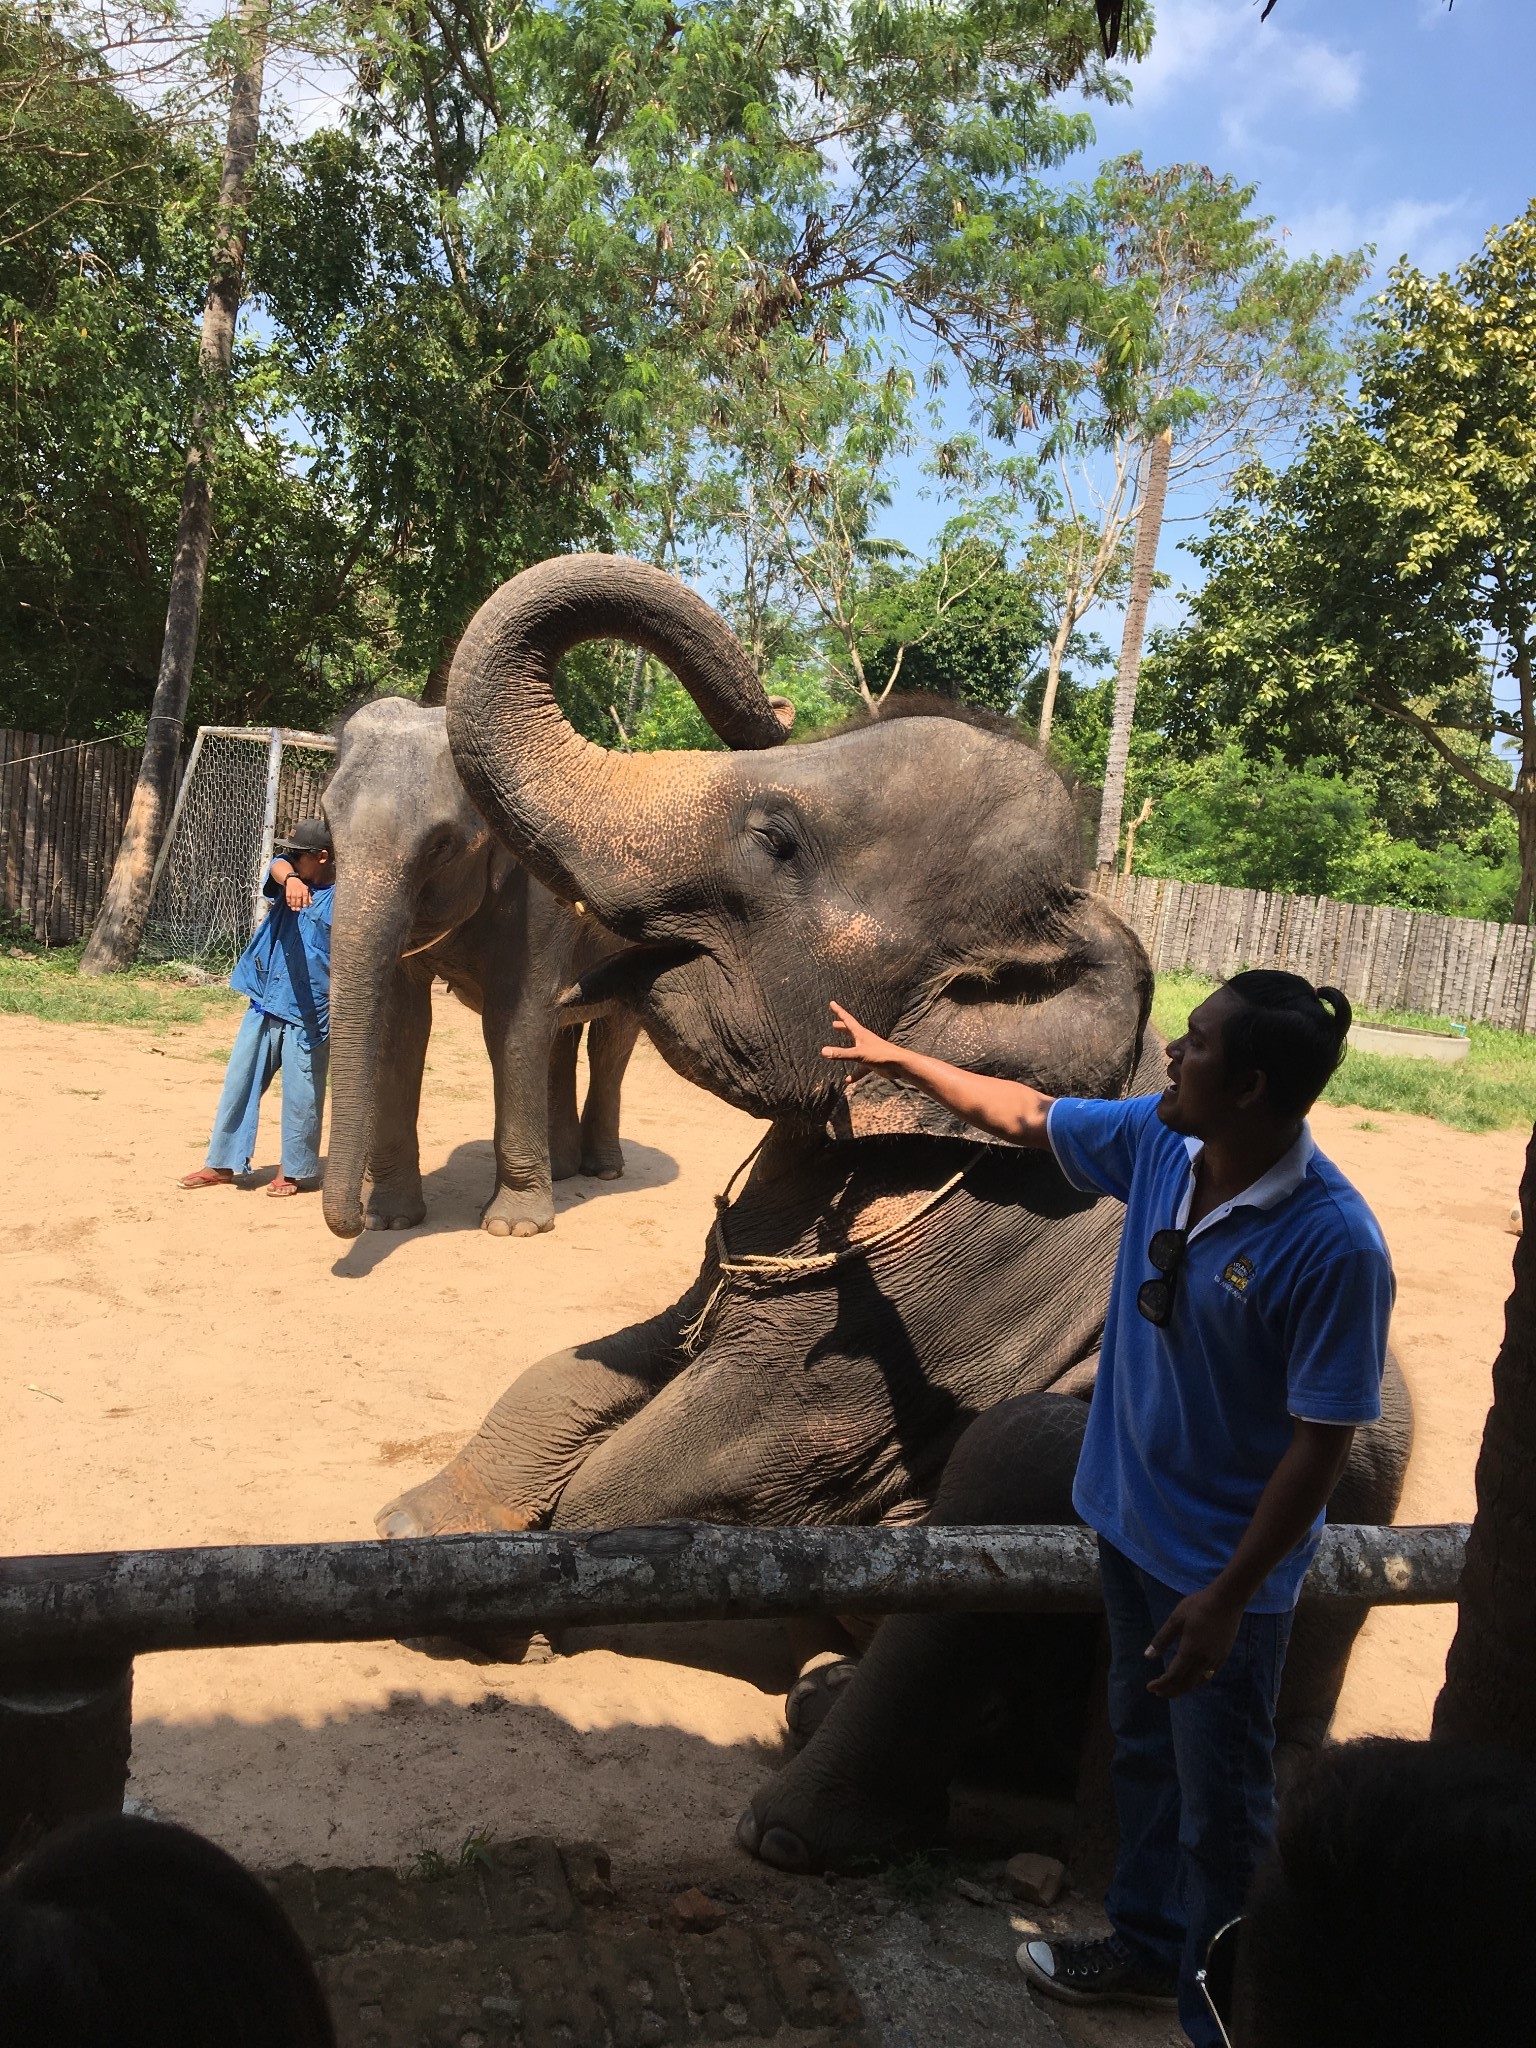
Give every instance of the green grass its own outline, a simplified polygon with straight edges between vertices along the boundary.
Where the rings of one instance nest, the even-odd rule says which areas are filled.
[[[77,971],[82,945],[47,950],[16,931],[0,928],[0,1014],[31,1016],[50,1022],[127,1026],[148,1029],[199,1023],[211,1016],[227,1015],[239,1009],[245,1001],[224,986],[193,987],[182,984],[168,968],[142,968],[133,973],[81,979]]]
[[[1453,1066],[1351,1051],[1323,1094],[1326,1102],[1371,1110],[1398,1111],[1429,1117],[1450,1127],[1471,1131],[1529,1127],[1536,1119],[1536,1036],[1475,1024],[1468,1026],[1469,1058]],[[1153,1005],[1153,1022],[1164,1036],[1178,1035],[1189,1012],[1216,984],[1188,973],[1159,975]],[[1446,1020],[1408,1012],[1361,1011],[1360,1020],[1445,1030]]]

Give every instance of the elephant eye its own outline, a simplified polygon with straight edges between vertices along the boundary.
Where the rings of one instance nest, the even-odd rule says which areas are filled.
[[[791,829],[779,819],[770,819],[756,824],[752,828],[755,835],[778,860],[787,860],[798,851],[798,843]]]

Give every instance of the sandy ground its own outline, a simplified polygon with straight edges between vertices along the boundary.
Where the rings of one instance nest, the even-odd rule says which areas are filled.
[[[270,1203],[260,1189],[180,1194],[173,1178],[200,1160],[234,1019],[156,1033],[0,1019],[0,1080],[10,1217],[0,1230],[5,1318],[0,1347],[0,1553],[75,1551],[146,1545],[366,1537],[383,1500],[437,1468],[516,1373],[551,1349],[621,1324],[670,1300],[695,1273],[714,1193],[756,1139],[752,1122],[680,1082],[643,1043],[631,1069],[623,1126],[630,1170],[621,1183],[566,1182],[556,1231],[534,1241],[492,1240],[474,1227],[490,1179],[489,1078],[474,1019],[443,999],[426,1082],[422,1147],[431,1211],[422,1230],[342,1244],[325,1233],[315,1196]],[[487,1825],[495,1834],[600,1839],[631,1868],[729,1861],[732,1818],[779,1753],[784,1656],[776,1630],[743,1628],[705,1670],[683,1631],[627,1656],[600,1642],[540,1667],[434,1662],[392,1643],[146,1657],[137,1665],[134,1793],[260,1863],[398,1861]],[[1401,1278],[1395,1337],[1418,1402],[1419,1436],[1403,1519],[1465,1519],[1513,1246],[1503,1229],[1524,1149],[1518,1132],[1468,1136],[1413,1118],[1324,1108],[1314,1122],[1321,1144],[1358,1182],[1383,1220]],[[1375,1615],[1352,1667],[1337,1732],[1425,1733],[1449,1635],[1448,1610]],[[275,1112],[262,1130],[263,1179],[275,1162]]]

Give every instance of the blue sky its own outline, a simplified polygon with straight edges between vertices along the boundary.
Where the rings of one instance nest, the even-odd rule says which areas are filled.
[[[1134,95],[1126,107],[1093,109],[1099,142],[1072,170],[1085,178],[1101,158],[1138,149],[1149,164],[1194,160],[1258,186],[1257,202],[1300,252],[1375,246],[1378,279],[1402,256],[1435,272],[1452,267],[1475,249],[1488,229],[1521,213],[1536,190],[1536,7],[1524,0],[1336,0],[1281,0],[1261,24],[1259,0],[1159,0],[1152,51],[1141,65],[1128,67]],[[1201,506],[1172,501],[1159,565],[1175,584],[1155,601],[1154,619],[1179,615],[1178,587],[1199,571],[1177,547]],[[904,485],[885,525],[920,546],[938,517],[912,477]],[[1117,647],[1120,619],[1106,611],[1089,622]]]

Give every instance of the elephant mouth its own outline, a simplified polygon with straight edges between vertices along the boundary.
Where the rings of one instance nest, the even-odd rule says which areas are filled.
[[[575,1015],[613,1002],[638,1011],[644,1008],[657,980],[668,971],[699,958],[703,948],[686,942],[631,946],[601,962],[561,992],[556,1002],[565,1022],[578,1021]]]

